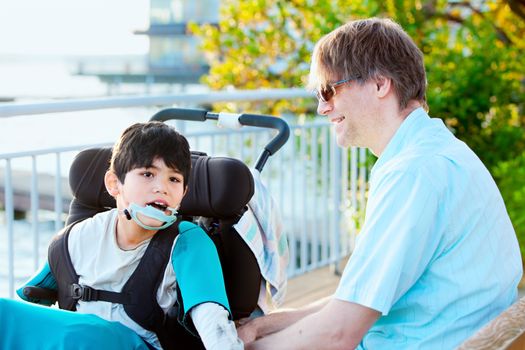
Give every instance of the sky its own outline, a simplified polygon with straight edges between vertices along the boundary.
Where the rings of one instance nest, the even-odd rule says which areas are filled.
[[[147,28],[149,21],[149,0],[9,0],[0,0],[0,54],[45,55],[99,55],[142,54],[148,51],[148,39],[144,36],[133,35],[134,30]]]

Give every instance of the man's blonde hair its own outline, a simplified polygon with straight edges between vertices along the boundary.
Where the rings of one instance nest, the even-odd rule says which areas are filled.
[[[389,19],[372,18],[368,19],[351,21],[334,30],[319,40],[315,47],[313,52],[309,83],[310,88],[317,88],[344,79],[354,79],[362,83],[380,76],[388,77],[392,80],[394,91],[399,101],[399,106],[401,110],[405,108],[410,100],[417,100],[426,108],[426,75],[423,60],[423,54],[400,25]]]

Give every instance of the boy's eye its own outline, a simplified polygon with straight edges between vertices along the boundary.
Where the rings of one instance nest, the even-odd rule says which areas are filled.
[[[180,179],[181,178],[176,177],[170,177],[170,181],[176,183],[183,181]]]
[[[149,178],[153,176],[153,173],[148,171],[146,171],[142,173],[142,177],[143,176],[147,178]]]

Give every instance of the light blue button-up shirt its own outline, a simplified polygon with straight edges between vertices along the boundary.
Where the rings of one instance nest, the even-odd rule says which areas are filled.
[[[382,315],[365,336],[359,349],[453,349],[516,300],[518,283],[522,274],[522,263],[517,239],[500,194],[492,177],[477,156],[462,142],[455,138],[440,119],[432,119],[420,108],[411,113],[399,128],[372,169],[369,195],[364,226],[358,237],[355,249],[346,267],[335,295],[337,299],[353,302],[380,311]]]

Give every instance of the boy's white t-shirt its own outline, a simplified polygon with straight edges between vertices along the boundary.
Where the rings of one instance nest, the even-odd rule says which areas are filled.
[[[133,250],[122,250],[118,245],[116,239],[116,229],[117,208],[98,214],[73,227],[69,236],[68,247],[72,263],[79,277],[79,284],[102,290],[120,292],[127,281],[138,265],[148,246],[150,239],[143,242]],[[141,327],[127,315],[122,304],[118,304],[102,301],[79,301],[77,305],[77,311],[86,314],[94,314],[109,321],[117,321],[133,330],[146,341],[158,349],[162,349],[156,334]],[[166,312],[175,302],[177,298],[176,287],[176,278],[170,255],[170,259],[167,265],[163,279],[157,292],[157,300],[161,308]]]

